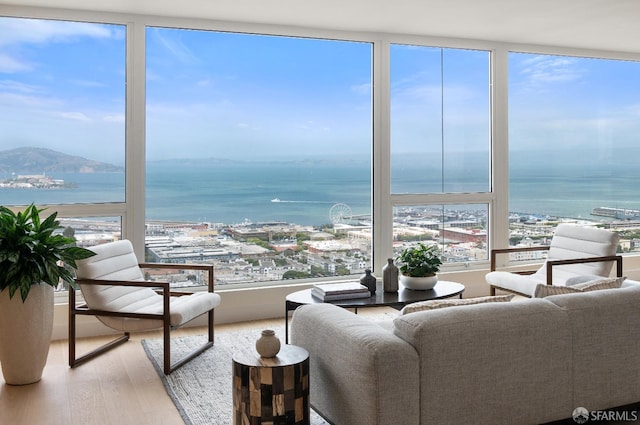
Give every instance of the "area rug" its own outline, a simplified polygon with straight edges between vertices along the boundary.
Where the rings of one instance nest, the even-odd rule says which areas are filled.
[[[162,372],[163,351],[162,339],[146,339],[141,341],[144,349],[162,380],[169,395],[187,425],[209,425],[213,424],[228,425],[232,423],[232,355],[248,347],[252,349],[261,334],[261,329],[249,329],[251,330],[216,332],[214,346],[167,377]],[[172,339],[172,358],[176,359],[206,342],[206,335],[200,336],[178,337]],[[312,410],[311,425],[329,425],[326,421]],[[279,337],[284,341],[284,326],[274,329]]]
[[[232,423],[232,356],[241,350],[253,349],[256,340],[260,337],[262,328],[251,328],[238,331],[216,332],[214,346],[168,376],[163,375],[162,367],[163,351],[162,338],[141,340],[144,349],[162,380],[168,393],[181,415],[186,425],[228,425]],[[206,335],[197,336],[179,337],[172,338],[172,358],[176,359],[206,342]],[[371,313],[362,313],[371,322],[385,321],[398,316],[395,310],[383,308]],[[330,425],[319,415],[311,410],[311,425]],[[272,327],[284,344],[284,325]]]

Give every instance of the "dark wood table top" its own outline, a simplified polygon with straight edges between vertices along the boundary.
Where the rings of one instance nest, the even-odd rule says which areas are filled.
[[[295,292],[286,296],[287,309],[292,310],[302,305],[309,304],[329,303],[346,308],[378,307],[383,306],[387,306],[399,309],[407,304],[415,302],[439,299],[451,297],[462,294],[465,289],[464,285],[455,282],[443,281],[439,281],[432,290],[413,290],[404,288],[401,284],[398,292],[387,293],[383,292],[382,288],[378,288],[375,295],[367,298],[360,298],[329,301],[323,301],[311,295],[311,289],[307,289]]]
[[[308,359],[310,354],[303,348],[296,346],[287,344],[283,344],[278,354],[274,357],[268,358],[262,357],[254,350],[243,350],[233,355],[233,362],[239,364],[250,367],[277,367],[288,366],[298,364]]]

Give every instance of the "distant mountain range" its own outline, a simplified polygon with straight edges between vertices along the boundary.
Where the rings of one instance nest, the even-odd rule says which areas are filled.
[[[24,147],[10,150],[0,151],[0,173],[33,174],[51,173],[55,172],[70,173],[117,172],[125,171],[123,167],[66,154],[48,149],[31,147]]]

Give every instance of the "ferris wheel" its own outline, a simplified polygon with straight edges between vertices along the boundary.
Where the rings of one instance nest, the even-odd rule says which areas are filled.
[[[352,211],[350,207],[346,204],[342,203],[338,203],[333,205],[330,209],[329,214],[332,224],[344,224],[352,218]]]

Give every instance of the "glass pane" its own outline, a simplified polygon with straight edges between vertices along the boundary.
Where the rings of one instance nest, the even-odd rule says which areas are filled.
[[[372,142],[371,99],[372,47],[364,43],[159,28],[147,28],[147,160],[146,217],[149,224],[147,243],[161,261],[175,261],[179,258],[215,263],[216,267],[216,284],[241,283],[361,273],[364,259],[370,262],[370,240],[352,236],[350,231],[370,230],[371,200],[371,148]]]
[[[488,204],[471,205],[433,205],[411,206],[394,206],[394,256],[396,256],[406,247],[419,242],[438,244],[439,248],[442,253],[443,264],[452,263],[466,263],[474,261],[488,260],[487,245],[487,230]]]
[[[518,232],[538,232],[546,221],[552,227],[559,221],[575,221],[587,223],[624,224],[628,227],[640,218],[640,188],[637,183],[637,159],[640,153],[640,115],[637,110],[640,96],[640,62],[512,53],[509,57],[509,86],[510,190],[509,194],[512,228],[518,223]],[[635,233],[623,229],[622,238],[635,238]]]
[[[92,217],[70,218],[59,218],[61,228],[59,232],[69,237],[74,237],[76,240],[76,245],[81,247],[88,248],[104,243],[120,240],[122,233],[122,222],[121,217]],[[62,291],[67,289],[66,283],[61,282],[56,291]]]
[[[3,205],[92,203],[124,201],[125,123],[125,27],[116,25],[0,17],[0,129],[0,198]]]
[[[446,193],[485,192],[490,190],[489,172],[490,168],[490,52],[403,45],[391,45],[391,183],[392,193]]]

